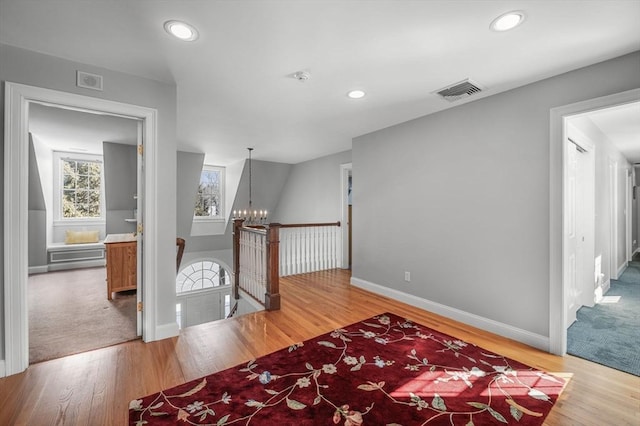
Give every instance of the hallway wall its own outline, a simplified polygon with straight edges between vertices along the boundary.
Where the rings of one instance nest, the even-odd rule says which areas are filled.
[[[414,303],[426,304],[449,315],[457,315],[503,334],[507,333],[532,344],[544,347],[548,342],[550,309],[550,157],[550,112],[552,108],[640,87],[640,52],[631,54],[570,72],[356,138],[353,143],[353,171],[358,183],[354,196],[354,221],[353,282],[388,294],[403,295]],[[404,271],[411,272],[411,283],[404,281]]]

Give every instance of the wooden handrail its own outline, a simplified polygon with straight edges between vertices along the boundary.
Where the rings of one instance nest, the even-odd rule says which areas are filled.
[[[263,234],[262,235],[266,234],[266,228],[263,226],[242,226],[245,231],[248,232],[259,234]]]
[[[280,227],[283,228],[306,227],[318,227],[331,226],[335,226],[340,227],[342,222],[338,221],[337,222],[325,223],[318,223],[296,224],[281,224]]]

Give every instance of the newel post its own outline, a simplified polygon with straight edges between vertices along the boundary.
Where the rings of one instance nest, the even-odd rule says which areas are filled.
[[[236,300],[240,298],[239,294],[240,272],[240,229],[243,225],[244,219],[240,218],[233,218],[233,270],[234,278],[233,295]]]
[[[266,227],[267,235],[267,278],[265,300],[265,310],[280,310],[279,279],[279,230],[282,224],[276,223],[271,223]]]

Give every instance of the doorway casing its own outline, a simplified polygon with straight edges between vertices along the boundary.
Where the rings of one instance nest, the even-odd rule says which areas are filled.
[[[349,263],[349,252],[350,248],[349,231],[351,225],[348,212],[349,206],[349,178],[352,173],[352,163],[340,164],[340,186],[341,206],[342,250],[341,269],[349,269],[351,265]]]
[[[144,139],[144,183],[145,193],[143,209],[145,221],[143,271],[144,282],[142,298],[146,301],[142,323],[143,341],[156,340],[156,283],[157,245],[155,232],[157,221],[156,209],[157,139],[157,110],[150,108],[10,82],[5,82],[4,187],[4,365],[0,364],[0,377],[20,373],[28,367],[28,322],[27,297],[28,253],[28,124],[30,103],[35,102],[54,105],[59,107],[104,113],[141,120]]]
[[[549,352],[561,356],[566,354],[567,346],[567,338],[564,323],[566,305],[563,260],[564,213],[563,204],[564,196],[563,183],[564,165],[565,161],[563,146],[565,134],[564,130],[566,117],[610,107],[636,102],[640,99],[640,89],[634,89],[628,91],[554,108],[550,112],[550,221],[549,256],[550,266],[549,289]]]

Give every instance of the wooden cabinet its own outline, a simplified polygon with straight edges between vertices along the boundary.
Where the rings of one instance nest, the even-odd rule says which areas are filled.
[[[137,242],[136,237],[131,234],[108,234],[104,242],[106,254],[107,292],[108,300],[112,300],[112,293],[117,292],[136,289],[137,281]]]

